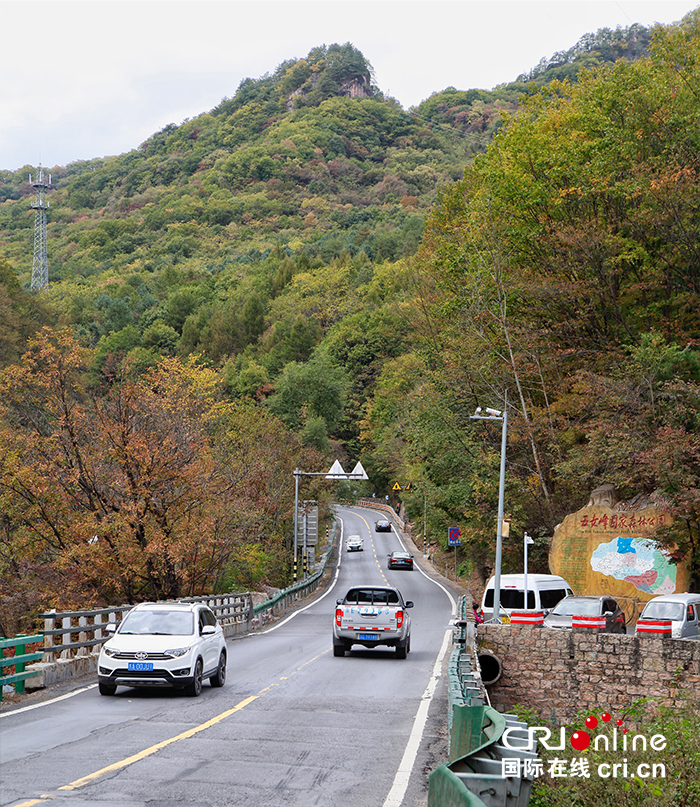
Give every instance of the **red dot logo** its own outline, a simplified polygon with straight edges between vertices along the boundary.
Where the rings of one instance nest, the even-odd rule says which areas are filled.
[[[601,717],[604,722],[608,722],[611,720],[611,716],[609,712],[604,712],[601,716]]]
[[[584,731],[580,731],[576,730],[572,735],[570,739],[571,746],[578,751],[582,751],[589,747],[590,743],[590,736]]]
[[[585,724],[588,729],[594,729],[598,726],[598,722],[597,718],[593,716],[588,716],[585,721]]]

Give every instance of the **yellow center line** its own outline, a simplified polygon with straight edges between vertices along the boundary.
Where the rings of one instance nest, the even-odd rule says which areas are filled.
[[[46,795],[39,798],[24,802],[20,804],[16,805],[16,807],[34,807],[34,805],[42,804],[48,799],[54,799],[54,796],[50,795]]]
[[[372,531],[369,524],[366,520],[360,513],[357,514],[366,525],[369,533],[372,544],[372,549],[374,557],[380,572],[382,578],[388,587],[389,583],[384,572],[384,570],[377,556],[375,543],[372,537]]]
[[[107,774],[121,769],[145,758],[178,741],[189,738],[215,725],[226,718],[239,711],[257,699],[263,693],[272,688],[268,687],[257,694],[245,699],[232,708],[197,726],[143,750],[127,758],[114,763],[88,775],[74,781],[67,785],[59,787],[58,790],[65,791],[74,790],[98,779]]]
[[[129,757],[114,763],[76,780],[66,785],[58,787],[58,791],[71,791],[95,781],[108,774],[122,769],[149,756],[178,741],[189,738],[213,726],[244,708],[279,685],[279,682],[275,682],[259,691],[257,694],[244,699],[230,709],[225,711],[205,722],[175,736],[147,748]],[[34,807],[56,797],[51,794],[43,794],[38,798],[23,802],[14,807]],[[293,675],[331,651],[326,650],[301,665],[294,670]],[[291,676],[282,676],[279,681],[287,681]]]

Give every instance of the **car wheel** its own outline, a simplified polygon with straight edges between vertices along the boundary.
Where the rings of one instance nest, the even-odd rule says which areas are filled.
[[[195,664],[194,677],[192,683],[188,684],[186,688],[187,694],[193,697],[197,697],[201,694],[202,688],[202,682],[203,664],[200,657]]]
[[[103,683],[100,682],[98,686],[100,695],[107,696],[113,696],[116,692],[117,687],[116,686]]]
[[[216,673],[210,679],[210,683],[212,687],[222,687],[226,680],[226,669],[227,659],[226,654],[223,650],[220,655],[219,662]]]
[[[407,645],[397,645],[396,650],[396,657],[399,659],[406,659],[408,650]]]
[[[333,655],[336,657],[343,657],[345,654],[346,648],[344,644],[333,644]]]
[[[407,653],[410,653],[411,647],[411,642],[410,635],[409,635],[407,643]]]

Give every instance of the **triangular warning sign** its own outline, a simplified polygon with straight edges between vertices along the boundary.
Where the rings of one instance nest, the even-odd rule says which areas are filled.
[[[327,479],[346,479],[347,475],[343,468],[338,460],[336,460],[331,467],[329,471],[325,477]]]
[[[397,482],[395,482],[392,488],[392,490],[396,491],[402,489],[399,483]]]
[[[350,478],[367,480],[368,478],[365,470],[360,462],[358,462],[351,473],[347,476]]]

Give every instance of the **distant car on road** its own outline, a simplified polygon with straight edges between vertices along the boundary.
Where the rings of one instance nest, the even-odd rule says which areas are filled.
[[[569,630],[572,626],[572,616],[596,616],[605,617],[605,632],[626,634],[627,630],[625,614],[615,600],[608,596],[584,596],[572,595],[560,600],[547,615],[544,620],[544,627]]]
[[[221,687],[225,684],[227,659],[225,636],[213,612],[204,603],[142,603],[131,609],[118,627],[107,625],[106,630],[110,636],[101,648],[98,663],[98,681],[100,695],[114,695],[118,686],[135,687],[168,687],[185,689],[188,694],[195,697],[201,694],[203,679],[209,679],[212,686]]]
[[[355,551],[363,551],[363,540],[361,536],[355,534],[349,536],[346,541],[346,549],[348,552]]]
[[[388,555],[388,569],[404,569],[413,570],[414,566],[413,556],[409,553],[400,551],[396,551]]]
[[[371,649],[382,645],[396,648],[396,657],[404,660],[410,650],[411,628],[411,620],[407,609],[413,608],[413,602],[404,600],[400,592],[394,588],[369,585],[352,587],[345,597],[336,601],[335,617],[333,623],[333,656],[343,656],[355,643]]]
[[[392,530],[391,521],[384,519],[380,519],[375,522],[375,532],[391,532]]]

